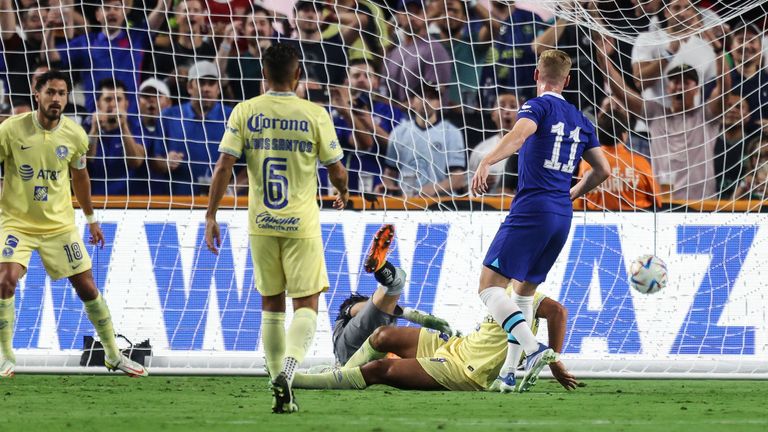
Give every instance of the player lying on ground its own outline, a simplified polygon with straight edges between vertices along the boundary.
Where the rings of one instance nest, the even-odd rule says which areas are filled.
[[[408,390],[447,390],[470,391],[499,390],[499,383],[494,383],[507,353],[507,332],[488,315],[477,330],[464,337],[452,337],[431,329],[384,326],[378,328],[373,333],[343,367],[319,374],[295,374],[294,388],[319,389],[363,389],[370,385],[381,384]],[[534,305],[537,320],[533,323],[535,331],[538,326],[538,318],[546,318],[549,330],[549,346],[558,351],[562,349],[567,319],[567,310],[556,301],[537,293]],[[579,384],[561,362],[550,363],[553,376],[567,389],[573,389]],[[386,353],[396,354],[400,359],[385,359]]]
[[[12,116],[0,125],[0,159],[4,164],[5,181],[0,200],[0,241],[4,242],[0,262],[0,377],[12,377],[15,370],[15,356],[12,350],[15,310],[15,291],[18,280],[25,274],[33,251],[38,251],[45,268],[52,279],[68,278],[78,296],[84,303],[87,316],[94,326],[105,349],[105,364],[109,370],[120,370],[131,376],[145,376],[149,373],[143,366],[122,355],[116,344],[111,314],[94,281],[91,260],[75,222],[70,189],[70,175],[72,180],[72,188],[88,222],[91,244],[103,247],[104,237],[93,211],[89,176],[86,167],[86,156],[89,146],[88,137],[83,129],[69,118],[62,116],[71,90],[69,75],[56,70],[51,70],[39,76],[34,89],[38,107],[36,111]]]
[[[507,340],[506,332],[489,316],[475,333],[463,337],[453,337],[440,331],[412,328],[397,328],[390,325],[396,318],[380,309],[371,301],[353,303],[348,300],[340,313],[354,316],[346,326],[338,321],[334,329],[334,349],[338,361],[345,364],[343,368],[317,374],[297,374],[294,383],[297,388],[347,388],[361,389],[373,384],[385,384],[404,389],[495,390],[507,390],[498,384],[493,388],[494,379],[498,374],[506,352]],[[384,305],[395,311],[397,297],[384,295],[392,286],[402,288],[404,272],[387,261],[386,257],[394,232],[394,226],[384,225],[377,233],[366,258],[365,271],[373,273],[382,286],[377,292],[381,304],[381,297],[392,297]],[[537,317],[548,319],[550,347],[560,352],[564,340],[567,312],[564,306],[538,293],[533,306]],[[577,383],[560,361],[551,365],[552,373],[566,389],[574,388]],[[441,324],[445,322],[429,315],[421,315],[417,320],[423,325]],[[396,354],[401,358],[380,360],[389,352]],[[348,354],[353,346],[360,347],[352,356]],[[533,322],[534,332],[538,326],[538,319]]]
[[[405,285],[406,273],[401,269],[395,267],[385,259],[396,230],[393,225],[383,225],[376,233],[365,261],[366,272],[373,273],[380,285],[370,298],[360,295],[354,294],[344,301],[339,308],[339,315],[334,325],[333,332],[334,353],[338,364],[345,365],[352,355],[364,345],[373,332],[381,326],[395,325],[398,317],[419,325],[437,330],[450,336],[453,332],[446,321],[426,313],[410,308],[402,308],[397,304]]]

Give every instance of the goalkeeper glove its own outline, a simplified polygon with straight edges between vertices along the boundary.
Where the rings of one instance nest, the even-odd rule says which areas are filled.
[[[414,309],[406,307],[403,310],[402,318],[424,327],[436,330],[451,336],[453,335],[453,331],[447,321],[430,314]]]

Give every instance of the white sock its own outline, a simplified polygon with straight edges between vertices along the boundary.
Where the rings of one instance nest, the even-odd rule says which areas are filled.
[[[514,301],[506,294],[506,290],[501,287],[490,287],[480,292],[480,298],[486,306],[493,317],[501,326],[519,342],[526,354],[532,354],[538,350],[538,342],[527,325],[520,309]]]
[[[517,365],[520,360],[521,356],[523,350],[521,346],[513,336],[509,335],[508,340],[508,346],[507,355],[504,363],[500,371],[499,375],[503,377],[504,376],[515,373]]]
[[[501,377],[510,373],[514,373],[520,361],[522,352],[522,348],[521,346],[514,337],[510,337],[508,347],[507,356],[500,372]],[[513,291],[510,295],[511,300],[516,303],[522,312],[530,329],[534,319],[533,310],[533,296],[520,296]]]
[[[530,328],[531,327],[535,318],[533,308],[534,296],[521,296],[513,291],[510,295],[511,300],[515,302],[523,313],[523,314]]]

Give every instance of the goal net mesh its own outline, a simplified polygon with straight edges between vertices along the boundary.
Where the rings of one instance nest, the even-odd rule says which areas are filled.
[[[0,6],[2,41],[2,118],[35,109],[34,80],[50,67],[69,72],[74,85],[65,114],[83,126],[91,139],[88,167],[107,246],[91,250],[96,280],[111,307],[117,331],[136,343],[148,338],[154,347],[153,367],[169,371],[263,372],[260,297],[255,290],[249,246],[245,165],[239,162],[219,216],[224,230],[222,253],[215,257],[202,246],[206,197],[227,117],[236,103],[265,93],[261,56],[273,43],[291,43],[301,55],[301,76],[296,94],[329,109],[349,173],[353,211],[335,212],[326,198],[334,194],[324,167],[317,168],[322,228],[330,287],[321,297],[318,332],[305,364],[333,362],[332,330],[342,302],[353,292],[372,295],[377,283],[361,269],[368,243],[381,223],[395,223],[397,234],[390,260],[409,274],[401,304],[437,314],[466,334],[486,314],[475,289],[484,254],[518,187],[516,155],[491,167],[489,194],[471,197],[467,187],[481,159],[515,123],[517,110],[537,94],[534,72],[539,54],[554,47],[569,54],[573,65],[563,96],[592,120],[612,169],[610,179],[576,203],[571,236],[540,290],[568,308],[564,362],[581,374],[723,373],[768,374],[768,295],[758,281],[768,265],[764,203],[768,178],[768,85],[765,1],[622,0],[513,2],[480,0],[172,1],[2,0]],[[94,333],[70,284],[49,279],[36,253],[17,289],[15,343],[22,368],[76,367],[84,336]],[[654,253],[669,266],[669,285],[656,295],[643,295],[630,289],[628,269],[635,257]],[[253,116],[248,128],[291,128],[286,120]],[[558,166],[580,178],[590,166],[575,163],[563,149]],[[288,151],[299,145],[286,138],[266,145]],[[546,324],[538,336],[547,340]]]

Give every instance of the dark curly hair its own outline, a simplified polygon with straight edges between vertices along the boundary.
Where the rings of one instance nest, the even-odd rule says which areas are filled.
[[[50,81],[57,80],[61,80],[66,83],[67,91],[71,93],[72,86],[69,74],[63,72],[55,69],[51,69],[39,76],[35,84],[35,91],[39,91]]]
[[[350,311],[353,306],[358,303],[367,301],[370,297],[354,293],[352,293],[349,297],[343,301],[339,308],[339,314],[336,320],[344,320],[345,323],[352,318]]]
[[[264,54],[262,60],[265,69],[269,71],[270,80],[278,84],[290,84],[294,76],[296,67],[298,67],[299,53],[293,46],[283,43],[276,43],[268,48]]]

